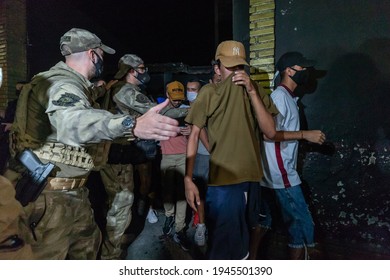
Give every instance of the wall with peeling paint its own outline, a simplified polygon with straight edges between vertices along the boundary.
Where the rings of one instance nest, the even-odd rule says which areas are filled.
[[[296,50],[317,61],[310,85],[300,89],[301,103],[302,126],[311,129],[321,129],[327,134],[327,143],[322,147],[302,143],[301,148],[300,169],[306,192],[316,224],[318,242],[343,246],[344,252],[339,252],[340,257],[348,259],[367,258],[390,258],[390,75],[390,2],[377,0],[365,1],[345,0],[341,1],[325,0],[275,0],[276,61],[284,52]]]

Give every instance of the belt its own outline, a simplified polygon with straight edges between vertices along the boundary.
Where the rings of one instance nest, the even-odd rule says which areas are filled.
[[[45,189],[48,190],[70,190],[83,187],[85,184],[87,180],[87,178],[65,178],[53,177],[49,177]]]

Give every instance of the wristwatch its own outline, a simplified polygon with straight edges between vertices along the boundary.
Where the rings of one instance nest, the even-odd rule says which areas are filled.
[[[136,118],[132,116],[128,116],[122,121],[122,125],[123,127],[126,131],[130,131],[133,135],[135,138],[134,132],[135,131],[133,131],[136,125]]]

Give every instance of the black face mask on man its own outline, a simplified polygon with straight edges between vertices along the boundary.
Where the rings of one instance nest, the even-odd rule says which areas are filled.
[[[142,83],[140,84],[145,84],[149,82],[150,80],[150,76],[147,72],[143,73],[141,73],[136,70],[134,71],[137,72],[136,79],[140,81]]]
[[[95,54],[97,58],[97,62],[92,61],[95,67],[95,71],[94,78],[98,78],[102,75],[103,71],[103,61],[101,57],[94,51]]]
[[[298,85],[302,85],[307,83],[309,79],[309,71],[308,73],[307,69],[299,70],[297,70],[293,68],[290,68],[295,71],[295,74],[292,76],[288,76]]]

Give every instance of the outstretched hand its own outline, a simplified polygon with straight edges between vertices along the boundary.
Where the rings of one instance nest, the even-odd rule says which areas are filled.
[[[134,129],[134,135],[139,138],[144,139],[164,140],[168,140],[169,138],[177,136],[180,131],[177,120],[159,114],[159,111],[169,104],[169,100],[167,99],[162,103],[151,108],[146,113],[139,117],[137,119],[136,125]]]

